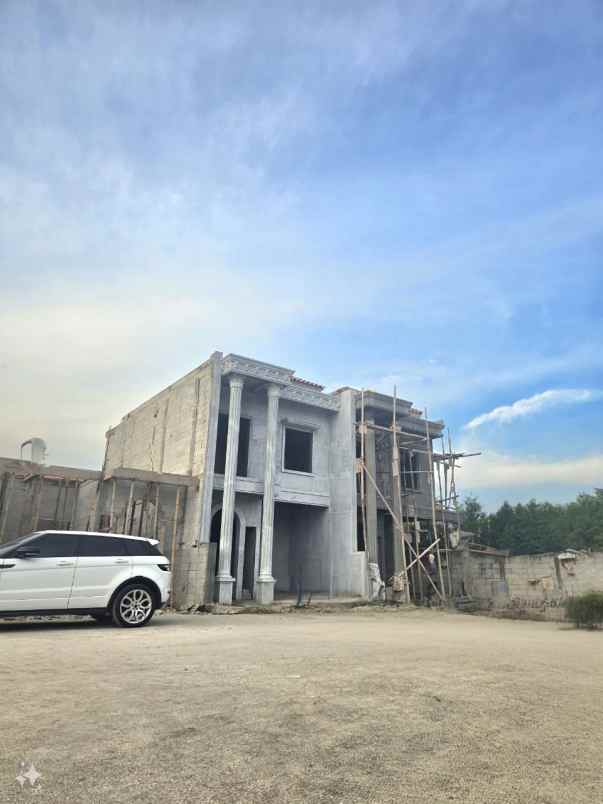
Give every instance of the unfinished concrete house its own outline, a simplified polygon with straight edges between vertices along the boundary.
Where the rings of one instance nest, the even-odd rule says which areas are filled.
[[[213,600],[223,603],[252,598],[263,604],[299,591],[337,595],[376,596],[384,580],[397,577],[406,600],[434,592],[445,599],[448,546],[458,520],[448,501],[455,500],[452,453],[434,453],[433,442],[443,436],[443,422],[430,422],[408,401],[346,387],[327,394],[321,385],[298,378],[292,370],[243,357],[215,352],[206,362],[133,410],[107,432],[105,458],[101,472],[78,474],[78,495],[68,489],[71,476],[60,467],[48,468],[37,463],[1,464],[0,525],[5,521],[4,538],[54,522],[57,526],[130,533],[157,537],[174,565],[174,603],[185,610]],[[71,518],[41,515],[44,511],[72,511]],[[435,465],[443,470],[437,505]],[[51,492],[57,483],[65,495],[59,502]],[[426,565],[427,554],[434,564],[431,573]],[[29,483],[27,494],[14,492]]]
[[[134,410],[108,432],[103,478],[136,470],[173,474],[193,479],[188,488],[182,541],[175,548],[175,598],[184,608],[214,599],[225,604],[245,597],[269,604],[275,595],[294,593],[300,584],[305,591],[366,596],[368,592],[368,558],[378,565],[383,579],[399,573],[409,555],[404,557],[391,501],[396,495],[390,437],[394,402],[392,397],[345,388],[326,394],[322,386],[297,378],[292,370],[235,355],[216,353],[205,363]],[[442,422],[427,423],[409,402],[397,400],[396,422],[403,427],[405,442],[399,453],[403,516],[411,522],[412,543],[419,547],[433,536],[433,510],[427,451],[418,449],[413,437],[425,444],[426,423],[429,440],[441,436]],[[360,483],[359,465],[365,439],[366,466],[376,483]],[[361,404],[366,415],[363,430]]]

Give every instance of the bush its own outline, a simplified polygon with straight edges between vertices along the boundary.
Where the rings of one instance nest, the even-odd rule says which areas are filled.
[[[567,616],[570,621],[574,622],[577,627],[584,626],[593,627],[598,624],[603,624],[603,592],[590,592],[571,598],[566,601],[565,605]]]

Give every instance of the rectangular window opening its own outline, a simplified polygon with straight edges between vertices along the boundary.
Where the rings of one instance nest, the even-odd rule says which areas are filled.
[[[312,473],[312,457],[313,433],[311,432],[287,427],[285,431],[284,464],[284,470],[296,471],[306,473]]]
[[[414,451],[404,450],[400,450],[400,464],[402,476],[402,482],[403,488],[417,490],[419,487],[419,480],[418,457]]]
[[[226,463],[226,456],[228,429],[228,422],[229,418],[227,414],[219,413],[218,423],[214,469],[216,474],[224,475]],[[247,477],[248,468],[250,430],[250,420],[246,418],[241,418],[240,422],[238,448],[237,463],[237,477]]]

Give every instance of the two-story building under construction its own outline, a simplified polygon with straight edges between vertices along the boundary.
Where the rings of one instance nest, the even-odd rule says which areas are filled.
[[[174,562],[174,599],[180,609],[215,600],[225,604],[245,598],[269,604],[278,595],[295,593],[300,586],[308,593],[371,596],[376,567],[381,578],[402,577],[403,593],[416,597],[433,587],[434,593],[446,595],[447,546],[458,524],[449,501],[455,501],[454,456],[443,447],[443,422],[429,421],[406,400],[346,387],[326,394],[320,385],[300,379],[289,369],[234,355],[215,353],[204,363],[133,410],[107,432],[103,470],[78,479],[77,470],[71,470],[61,503],[61,467],[53,467],[52,476],[39,464],[0,458],[0,540],[40,525],[40,513],[46,506],[45,525],[53,524],[52,510],[61,510],[65,517],[55,525],[157,536]],[[430,573],[423,567],[427,553],[438,571]],[[20,488],[19,507],[9,499]]]

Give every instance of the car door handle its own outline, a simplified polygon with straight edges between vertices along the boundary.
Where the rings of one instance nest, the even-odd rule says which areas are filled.
[[[12,568],[16,565],[13,563],[9,564],[0,564],[0,569],[5,569]]]
[[[57,562],[57,566],[66,567],[70,567],[75,565],[75,562],[71,561],[59,561],[61,562]]]
[[[130,560],[126,559],[117,559],[115,562],[115,564],[128,564]]]

